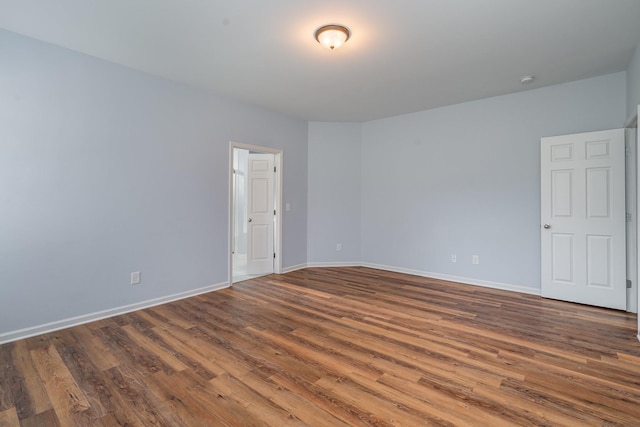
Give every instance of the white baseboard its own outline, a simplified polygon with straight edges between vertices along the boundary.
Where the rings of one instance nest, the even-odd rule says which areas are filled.
[[[359,267],[363,266],[361,262],[311,262],[307,264],[307,267],[330,268],[328,267]]]
[[[284,274],[299,270],[306,268],[311,268],[316,267],[320,268],[335,267],[358,267],[362,266],[362,262],[311,262],[284,268],[283,267],[282,274]]]
[[[8,332],[0,334],[0,344],[2,344],[43,334],[107,318],[155,306],[222,289],[229,287],[229,283],[225,282],[180,293],[115,308],[87,314],[48,323],[36,326]]]
[[[305,263],[303,264],[299,264],[294,266],[286,267],[282,269],[282,274],[284,274],[298,270],[300,270],[306,268],[307,268],[308,265]]]
[[[377,269],[401,273],[423,277],[443,280],[478,286],[496,289],[523,293],[540,296],[540,290],[532,288],[515,285],[489,281],[474,279],[463,277],[437,273],[409,269],[391,266],[368,263],[362,263],[361,266]]]

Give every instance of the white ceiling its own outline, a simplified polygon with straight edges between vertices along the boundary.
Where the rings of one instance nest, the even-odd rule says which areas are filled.
[[[0,0],[0,27],[15,32],[222,95],[305,119],[316,121],[363,121],[402,114],[625,70],[640,36],[640,0],[253,0]],[[314,29],[328,23],[342,23],[352,30],[352,38],[338,51],[323,49],[313,38]],[[518,80],[527,73],[537,76],[534,83],[523,87]]]

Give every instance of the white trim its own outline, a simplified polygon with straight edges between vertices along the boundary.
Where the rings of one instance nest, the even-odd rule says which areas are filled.
[[[320,268],[337,267],[360,267],[364,265],[360,262],[312,262],[307,264],[307,267],[316,267]]]
[[[294,266],[286,267],[282,270],[282,274],[284,274],[299,270],[303,269],[308,267],[309,266],[305,263],[301,264],[295,265]]]
[[[503,283],[475,279],[423,271],[369,263],[362,263],[361,265],[365,267],[389,271],[413,275],[429,278],[437,279],[472,285],[496,289],[522,293],[540,296],[540,290],[538,289]]]
[[[58,321],[51,322],[36,326],[0,334],[0,344],[27,338],[68,328],[139,310],[183,299],[229,287],[229,283],[225,282],[192,290],[136,303],[119,307],[82,315]]]
[[[283,274],[282,263],[282,240],[283,184],[283,166],[284,162],[283,157],[283,150],[269,147],[259,146],[231,141],[229,143],[229,166],[228,221],[228,279],[229,283],[233,284],[233,261],[232,252],[233,230],[233,168],[234,148],[242,149],[270,154],[274,154],[274,163],[276,167],[276,174],[275,178],[276,194],[275,208],[277,213],[276,216],[276,233],[274,243],[274,248],[276,256],[274,262],[274,274]]]
[[[640,197],[638,197],[638,192],[640,189],[640,173],[637,172],[640,168],[640,132],[636,131],[636,182],[636,217],[640,211]],[[639,223],[636,218],[636,233],[638,233],[636,237],[636,256],[638,257],[636,265],[640,265],[640,249],[637,247],[640,243],[640,227],[638,227]],[[638,120],[640,116],[640,103],[636,109],[636,113],[633,119],[629,123],[630,126],[633,122],[637,128]],[[636,282],[636,292],[638,300],[636,308],[640,311],[640,284]],[[637,317],[637,324],[638,338],[640,341],[640,313]]]
[[[626,289],[627,295],[627,302],[626,311],[634,313],[638,313],[638,251],[637,210],[638,206],[637,197],[637,187],[638,183],[637,172],[637,137],[636,139],[637,128],[625,128],[625,148],[626,152],[625,161],[625,194],[625,202],[626,212],[632,217],[625,223],[626,239],[626,271],[627,275],[626,279],[632,281],[632,287]]]
[[[247,275],[242,275],[236,276],[236,279],[235,279],[233,284],[248,280],[255,279],[261,277],[267,276],[271,274],[276,274],[274,273],[263,273],[265,274]]]
[[[284,152],[280,149],[279,152],[274,155],[274,162],[277,172],[275,178],[276,192],[275,208],[277,212],[276,219],[276,225],[277,229],[276,232],[274,248],[276,255],[274,263],[274,274],[282,274],[282,236],[283,202],[283,176]]]

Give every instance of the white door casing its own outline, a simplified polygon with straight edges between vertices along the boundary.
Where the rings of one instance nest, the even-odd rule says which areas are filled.
[[[626,310],[625,172],[624,129],[611,130],[545,138],[541,139],[541,292],[544,297],[622,310]]]
[[[274,154],[259,154],[251,153],[249,157],[247,184],[247,219],[248,223],[247,232],[247,273],[252,275],[273,273],[274,269],[274,160]]]
[[[637,164],[636,168],[640,170],[640,132],[636,129],[636,159]],[[640,120],[640,105],[638,105],[637,110],[636,118],[635,119],[637,129],[637,125]],[[640,311],[640,284],[636,284],[638,289],[637,293],[638,301],[638,311]],[[636,177],[637,181],[637,191],[640,191],[640,173],[637,173]],[[640,314],[637,318],[638,326],[638,332],[637,337],[640,341]],[[640,212],[640,197],[637,197],[637,204],[638,202],[636,213]],[[636,247],[638,258],[638,265],[640,265],[640,249]],[[639,233],[636,242],[640,242],[640,232],[637,227],[636,231]]]

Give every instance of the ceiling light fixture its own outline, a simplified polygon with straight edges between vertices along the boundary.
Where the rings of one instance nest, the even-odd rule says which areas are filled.
[[[530,75],[525,75],[527,76],[523,76],[520,81],[522,85],[523,84],[528,84],[533,82],[534,80],[534,76]]]
[[[349,29],[341,25],[330,24],[332,25],[326,25],[319,28],[315,31],[315,38],[321,45],[331,50],[339,47],[347,41],[350,37],[350,33]]]

